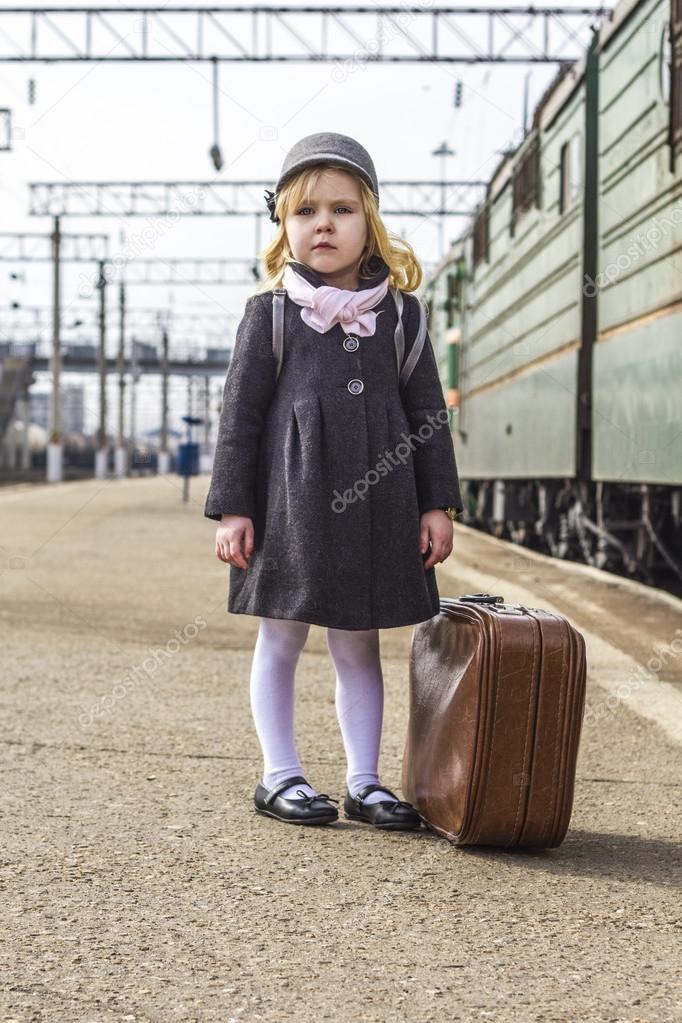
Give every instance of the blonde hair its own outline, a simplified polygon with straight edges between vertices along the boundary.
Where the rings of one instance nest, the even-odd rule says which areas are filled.
[[[365,217],[368,239],[358,267],[360,278],[373,277],[370,267],[372,260],[380,256],[389,268],[388,285],[407,292],[415,291],[422,283],[423,271],[413,249],[408,242],[387,230],[381,218],[376,200],[371,190],[364,180],[357,175],[353,175],[359,184],[361,196],[361,204]],[[347,167],[331,163],[305,168],[284,185],[277,197],[275,212],[280,221],[274,238],[259,255],[263,262],[267,276],[254,293],[259,294],[281,287],[283,273],[287,263],[296,261],[291,250],[285,228],[285,219],[290,211],[296,209],[307,198],[322,172],[326,169],[332,168],[349,172]]]

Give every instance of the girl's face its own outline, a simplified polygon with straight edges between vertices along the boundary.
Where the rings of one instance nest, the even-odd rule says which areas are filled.
[[[285,229],[294,258],[316,270],[325,281],[332,286],[352,290],[356,290],[359,282],[358,269],[367,239],[367,229],[358,180],[350,172],[334,169],[327,169],[321,173],[309,196],[285,217]]]

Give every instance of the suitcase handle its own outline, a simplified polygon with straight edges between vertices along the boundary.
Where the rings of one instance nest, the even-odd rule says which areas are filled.
[[[443,610],[460,602],[466,602],[474,604],[486,604],[494,607],[497,613],[521,616],[537,609],[528,608],[523,605],[505,604],[503,597],[482,593],[480,594],[471,594],[463,595],[457,598],[440,597],[440,603]]]

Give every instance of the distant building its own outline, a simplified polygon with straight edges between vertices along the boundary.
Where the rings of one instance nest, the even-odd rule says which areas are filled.
[[[84,388],[74,385],[62,387],[62,434],[84,434],[85,409]],[[30,421],[49,431],[49,393],[45,392],[30,393],[31,412]]]

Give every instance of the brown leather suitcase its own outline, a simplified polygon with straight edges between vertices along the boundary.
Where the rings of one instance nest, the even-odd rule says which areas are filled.
[[[440,599],[440,614],[414,627],[410,655],[410,705],[408,731],[402,765],[403,796],[415,806],[429,828],[458,845],[490,845],[506,847],[556,847],[564,840],[572,810],[576,763],[585,702],[586,662],[584,637],[564,618],[540,609],[505,603],[500,596],[476,594]]]

